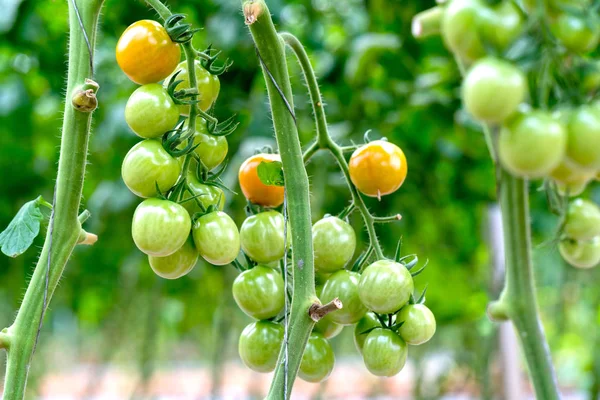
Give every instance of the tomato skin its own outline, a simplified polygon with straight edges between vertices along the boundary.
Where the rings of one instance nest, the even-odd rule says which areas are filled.
[[[234,299],[239,307],[249,316],[258,319],[269,319],[275,317],[283,310],[285,301],[285,290],[283,278],[278,272],[271,268],[264,266],[258,265],[253,268],[245,271],[238,275],[234,281],[232,289]]]
[[[485,50],[479,36],[478,30],[473,28],[477,26],[480,19],[480,15],[485,6],[480,0],[452,0],[446,7],[442,21],[442,36],[447,47],[461,58],[467,60],[473,61],[485,55]]]
[[[466,109],[475,119],[490,123],[500,123],[516,111],[520,103],[524,101],[527,87],[527,83],[524,73],[515,66],[508,62],[490,57],[486,57],[475,63],[467,73],[462,86],[462,97]]]
[[[326,339],[330,339],[335,337],[340,334],[343,329],[342,325],[338,324],[331,319],[329,315],[327,315],[320,320],[314,325],[313,332],[319,333],[323,335]]]
[[[393,193],[402,186],[407,174],[407,163],[406,158],[402,150],[394,144],[383,140],[377,140],[366,144],[355,150],[350,159],[349,164],[349,171],[352,182],[360,192],[370,197],[378,197]]]
[[[207,111],[217,99],[220,91],[220,82],[218,76],[212,74],[204,68],[199,60],[195,60],[195,71],[197,84],[199,104],[198,105],[203,111]],[[177,71],[181,71],[177,76],[176,80],[181,81],[177,86],[176,90],[190,89],[189,76],[189,71],[187,61],[183,61],[178,64],[172,74],[162,83],[167,86],[171,78]],[[190,105],[179,105],[180,115],[189,116],[190,110]]]
[[[401,339],[399,335],[389,329],[377,328],[370,332],[364,342],[363,349],[363,357],[365,365],[370,372],[376,376],[390,377],[399,373],[405,365],[408,352],[406,343]]]
[[[524,27],[524,19],[522,14],[518,7],[515,3],[503,1],[494,6],[484,7],[480,15],[479,28],[483,42],[488,44],[501,51],[507,49],[512,42],[520,35]]]
[[[169,256],[174,253],[183,246],[189,235],[191,227],[191,220],[186,210],[179,204],[166,200],[153,198],[145,200],[139,204],[134,213],[132,223],[132,236],[135,243],[138,248],[147,255],[161,257]]]
[[[550,177],[554,179],[557,183],[565,185],[568,184],[574,184],[582,182],[586,183],[593,178],[593,172],[583,169],[573,162],[567,158],[566,158],[551,172]]]
[[[244,195],[250,202],[266,207],[277,207],[283,204],[284,196],[284,187],[271,185],[266,185],[261,182],[258,176],[257,169],[261,162],[270,162],[281,161],[279,154],[273,154],[261,153],[253,156],[244,161],[240,167],[238,176],[241,189]]]
[[[312,235],[314,254],[314,264],[317,271],[328,273],[334,272],[344,267],[351,259],[354,254],[356,246],[356,235],[351,225],[344,221],[336,217],[326,217],[316,222],[313,226]]]
[[[222,189],[218,187],[201,183],[189,170],[188,172],[187,179],[187,183],[193,194],[188,193],[182,198],[185,199],[196,196],[197,201],[206,209],[212,205],[216,206],[218,210],[222,211],[225,203],[225,195]],[[196,213],[202,212],[202,209],[195,199],[185,201],[181,204],[188,212],[192,216]]]
[[[570,238],[582,241],[590,240],[596,236],[600,236],[600,208],[594,203],[590,201],[582,199],[574,199],[569,205],[566,218],[566,222],[564,228],[564,233]]]
[[[148,139],[134,145],[129,151],[124,158],[121,171],[122,175],[122,179],[131,192],[142,198],[149,198],[158,195],[156,188],[157,183],[162,193],[164,193],[173,187],[177,181],[181,172],[181,168],[177,160],[167,153],[160,142],[156,140]]]
[[[408,344],[413,345],[420,345],[430,340],[436,332],[436,322],[435,317],[429,308],[422,304],[409,304],[397,313],[396,318],[396,323],[404,322],[402,326],[399,329],[398,333],[403,340]]]
[[[583,18],[567,13],[561,13],[556,20],[551,26],[551,31],[562,44],[566,48],[570,51],[577,53],[586,53],[592,50],[597,46],[600,39],[600,31],[589,26]]]
[[[116,59],[123,72],[134,82],[141,85],[159,82],[171,74],[176,67],[181,57],[181,51],[179,45],[173,42],[163,26],[156,21],[148,20],[140,20],[130,25],[123,33],[119,39],[116,49]]]
[[[586,269],[594,267],[600,263],[600,236],[597,236],[592,239],[585,241],[578,241],[569,239],[563,240],[559,243],[559,251],[564,260],[571,265],[577,268]]]
[[[192,232],[195,245],[201,255],[205,260],[214,265],[225,265],[231,263],[238,256],[240,249],[240,236],[236,225],[229,215],[221,211],[214,211],[197,219],[193,227]]]
[[[238,349],[240,357],[243,362],[246,366],[254,371],[264,373],[273,371],[275,369],[280,350],[284,337],[284,327],[278,324],[268,321],[257,321],[247,325],[239,337]]]
[[[160,137],[168,131],[174,128],[179,118],[179,111],[172,99],[164,88],[159,84],[152,83],[140,87],[135,90],[129,98],[125,108],[125,119],[128,125],[137,136],[144,138],[156,138]]]
[[[196,124],[196,131],[194,137],[194,144],[198,145],[194,151],[199,157],[205,167],[209,170],[214,169],[224,161],[228,152],[228,142],[226,136],[214,136],[209,134],[206,121],[202,118],[198,118]]]
[[[363,318],[356,324],[354,331],[354,341],[357,349],[362,355],[362,350],[366,339],[369,333],[363,333],[372,328],[381,327],[381,323],[377,317],[373,312],[367,312]]]
[[[284,255],[285,250],[284,245],[284,219],[282,214],[276,211],[267,211],[248,217],[244,222],[240,230],[241,246],[244,252],[252,259],[260,263],[269,263],[281,259]]]
[[[312,332],[310,336],[303,354],[298,374],[299,377],[305,381],[315,383],[321,382],[327,379],[333,370],[335,363],[335,358],[333,350],[327,339],[322,334]]]
[[[539,109],[522,113],[511,119],[502,129],[499,137],[498,150],[500,160],[505,168],[514,175],[529,178],[540,178],[548,175],[559,166],[566,152],[567,132],[565,127],[548,113]]]
[[[148,256],[149,262],[152,269],[157,275],[165,279],[177,279],[189,273],[195,266],[198,260],[199,256],[198,252],[194,246],[193,241],[189,236],[183,246],[174,253],[165,257]]]
[[[412,277],[410,273],[404,265],[388,260],[379,260],[368,266],[363,272],[359,282],[358,291],[361,302],[370,310],[380,314],[389,314],[397,312],[401,307],[407,303],[414,290],[414,285]]]
[[[557,189],[558,193],[562,196],[566,196],[568,193],[568,197],[572,198],[581,195],[585,190],[589,181],[584,181],[580,182],[576,182],[565,184],[557,182]]]
[[[581,168],[589,170],[592,174],[598,169],[600,169],[600,151],[597,150],[600,148],[600,112],[592,106],[580,106],[571,116],[569,120],[568,127],[567,157]]]
[[[339,270],[331,275],[324,284],[320,298],[323,304],[330,302],[336,297],[340,299],[343,305],[343,308],[328,314],[333,321],[342,325],[351,325],[359,321],[367,311],[366,307],[362,303],[358,295],[358,283],[360,278],[360,274],[351,271],[343,270]]]

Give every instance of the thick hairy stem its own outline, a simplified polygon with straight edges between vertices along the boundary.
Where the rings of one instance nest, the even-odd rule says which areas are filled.
[[[293,295],[289,321],[288,358],[286,363],[282,352],[268,396],[269,400],[278,400],[289,398],[307,341],[314,324],[308,312],[312,304],[318,301],[315,292],[312,239],[312,230],[309,196],[309,183],[303,160],[293,108],[293,99],[284,50],[284,44],[278,35],[273,23],[267,6],[263,0],[244,2],[244,16],[251,32],[262,67],[267,87],[276,138],[282,161],[287,197],[287,206],[292,234],[293,252]]]
[[[539,314],[535,286],[531,252],[528,189],[527,181],[512,176],[503,169],[501,173],[500,202],[502,212],[505,248],[506,278],[505,287],[499,301],[491,305],[490,311],[499,310],[513,322],[522,346],[530,377],[538,399],[550,400],[559,399],[560,395],[548,346]]]
[[[41,254],[14,323],[8,330],[11,339],[8,357],[3,400],[20,400],[24,398],[28,373],[37,338],[40,319],[59,281],[66,263],[79,239],[81,227],[78,217],[85,170],[91,119],[91,112],[76,110],[72,100],[91,75],[91,57],[82,27],[84,27],[92,52],[95,44],[96,31],[102,0],[69,0],[69,22],[70,32],[68,78],[60,155],[54,201],[53,215]],[[76,12],[75,3],[78,7],[80,22]],[[47,296],[45,296],[46,288],[47,279]]]
[[[305,161],[318,149],[326,149],[330,151],[336,160],[346,179],[353,202],[362,215],[370,240],[372,246],[378,259],[385,258],[381,247],[376,235],[375,225],[375,219],[368,210],[364,201],[351,181],[348,164],[344,156],[344,149],[336,144],[331,138],[329,134],[323,102],[316,77],[308,56],[304,48],[298,39],[293,35],[289,33],[281,33],[281,37],[285,42],[293,51],[297,57],[303,73],[308,89],[315,119],[317,134],[317,139],[316,144],[311,146],[305,154]],[[397,221],[401,218],[394,217]]]

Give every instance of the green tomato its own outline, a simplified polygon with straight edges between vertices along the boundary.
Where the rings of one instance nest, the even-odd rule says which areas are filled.
[[[203,212],[202,207],[206,210],[211,206],[216,206],[218,210],[223,210],[225,202],[225,195],[222,189],[218,187],[200,183],[193,173],[188,173],[187,179],[187,183],[192,193],[187,192],[183,199],[193,198],[191,197],[198,196],[194,199],[188,200],[181,203],[192,217],[195,213]]]
[[[429,308],[422,304],[409,304],[401,309],[396,316],[396,323],[404,322],[403,323],[398,332],[401,337],[407,344],[414,345],[420,345],[430,340],[433,336],[436,330],[436,321],[434,316]]]
[[[193,227],[192,232],[195,245],[201,255],[205,260],[214,265],[225,265],[231,263],[238,256],[240,249],[240,236],[235,222],[225,213],[221,211],[215,211],[204,215],[197,219]]]
[[[600,39],[600,30],[592,24],[588,23],[584,18],[570,13],[561,13],[551,27],[551,31],[567,50],[577,53],[586,53],[596,48]]]
[[[238,349],[240,357],[244,364],[253,371],[266,373],[274,370],[276,366],[280,350],[284,337],[284,328],[279,324],[268,321],[257,321],[247,325],[239,337]]]
[[[151,198],[143,201],[136,209],[133,216],[132,225],[132,236],[135,243],[138,248],[147,255],[161,257],[169,256],[181,248],[185,243],[189,235],[191,224],[190,216],[182,206],[176,203],[166,200]]]
[[[228,152],[228,143],[225,136],[214,136],[209,134],[206,121],[202,118],[198,118],[196,124],[196,131],[194,137],[194,144],[199,146],[193,151],[198,155],[204,166],[206,166],[208,170],[212,170],[224,161]]]
[[[518,6],[513,1],[502,1],[496,5],[488,7],[484,7],[480,15],[480,20],[478,25],[482,41],[500,51],[507,49],[510,44],[522,33],[524,25],[524,18]]]
[[[356,347],[361,354],[366,338],[370,332],[366,332],[371,329],[377,327],[381,327],[381,323],[375,314],[369,311],[356,325],[354,331],[354,340]]]
[[[549,113],[539,110],[534,110],[519,114],[508,122],[502,129],[499,137],[498,150],[500,160],[505,168],[514,175],[521,177],[534,178],[540,178],[548,175],[559,166],[565,154],[567,141],[567,132],[564,126]]]
[[[160,142],[156,140],[145,140],[132,147],[123,160],[122,169],[122,178],[127,187],[135,194],[140,197],[146,198],[157,196],[156,184],[159,187],[161,192],[165,193],[174,186],[178,179],[181,172],[181,168],[177,160],[167,153]]]
[[[244,222],[240,230],[241,246],[244,252],[252,259],[260,263],[269,263],[281,259],[284,254],[284,219],[282,214],[276,211],[267,211],[248,217]]]
[[[590,201],[582,199],[576,199],[569,204],[564,229],[564,233],[570,238],[583,241],[592,239],[596,236],[600,236],[600,208],[594,203]]]
[[[143,138],[158,138],[168,131],[174,128],[178,121],[179,117],[179,110],[165,89],[159,84],[154,83],[141,86],[133,92],[128,101],[125,108],[125,120],[134,133]]]
[[[372,374],[378,376],[390,377],[399,373],[405,365],[408,352],[406,344],[399,335],[389,329],[377,328],[369,333],[364,342],[362,353],[365,365]]]
[[[183,246],[172,254],[164,257],[148,256],[149,262],[152,269],[158,276],[167,279],[177,279],[189,273],[193,269],[197,262],[199,256],[198,252],[194,246],[193,241],[189,236]]]
[[[585,241],[578,241],[570,239],[562,240],[559,244],[559,252],[565,261],[575,267],[585,269],[592,268],[600,263],[600,236],[597,236],[592,239]]]
[[[314,263],[316,271],[328,273],[334,272],[344,267],[344,265],[349,262],[354,254],[356,246],[356,236],[352,227],[346,222],[336,217],[327,217],[316,222],[313,226],[312,235],[314,254]]]
[[[338,324],[332,320],[330,316],[326,314],[326,316],[319,320],[314,326],[313,331],[322,334],[326,339],[330,339],[338,335],[343,329],[343,325]]]
[[[493,58],[487,57],[474,64],[465,77],[462,87],[462,96],[464,104],[467,110],[475,119],[490,123],[500,123],[516,111],[520,103],[524,101],[527,88],[526,77],[519,68],[508,62]]]
[[[581,87],[585,93],[593,93],[597,92],[600,87],[600,62],[596,60],[583,64],[579,69],[581,82]]]
[[[576,197],[582,194],[585,190],[589,181],[590,180],[585,180],[587,181],[576,182],[565,184],[557,182],[557,191],[561,196]]]
[[[333,370],[335,362],[335,358],[333,350],[327,339],[322,335],[318,333],[311,333],[302,357],[298,373],[298,376],[305,381],[315,383],[321,382],[327,379]]]
[[[588,181],[592,179],[594,174],[593,171],[583,169],[579,166],[573,162],[566,158],[551,172],[550,177],[552,178],[559,184],[565,185],[570,184],[585,183],[586,185]]]
[[[368,266],[363,272],[359,282],[358,291],[361,302],[370,310],[380,314],[388,314],[395,313],[407,303],[414,290],[414,283],[411,275],[407,268],[402,264],[388,260],[379,260]]]
[[[343,308],[332,313],[328,314],[333,321],[339,324],[346,325],[351,325],[357,322],[363,317],[367,310],[360,300],[358,293],[358,285],[360,278],[360,274],[351,271],[343,270],[339,270],[331,275],[325,283],[322,290],[320,298],[324,305],[331,301],[337,297],[343,303]]]
[[[239,307],[249,316],[258,319],[269,319],[275,317],[283,310],[285,302],[285,290],[283,278],[278,272],[271,268],[259,265],[251,269],[242,272],[234,281],[232,290],[234,299]]]
[[[481,20],[481,14],[486,5],[480,0],[452,0],[448,4],[444,12],[441,27],[442,36],[446,45],[451,51],[462,59],[469,61],[473,61],[485,55],[485,50],[477,28],[476,28]]]
[[[213,75],[204,68],[199,60],[195,60],[195,71],[197,83],[199,106],[203,111],[207,111],[217,99],[220,89],[220,82],[218,76]],[[188,68],[187,61],[182,61],[177,67],[172,75],[165,79],[164,85],[167,86],[173,75],[179,71],[181,71],[175,79],[183,81],[177,85],[176,90],[190,89]],[[179,113],[185,116],[189,115],[190,105],[179,105]]]
[[[568,125],[568,133],[567,154],[568,158],[580,167],[594,172],[600,168],[600,128],[600,113],[594,106],[581,106],[571,115]]]

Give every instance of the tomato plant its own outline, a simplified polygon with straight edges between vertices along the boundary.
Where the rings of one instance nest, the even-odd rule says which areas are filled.
[[[335,358],[333,350],[327,339],[318,333],[311,333],[302,357],[298,374],[300,378],[306,381],[315,383],[323,381],[330,375],[334,367],[335,362]]]
[[[396,320],[403,324],[399,328],[398,332],[400,336],[407,344],[414,345],[420,345],[430,340],[434,335],[436,328],[436,320],[431,310],[422,304],[409,304],[401,309],[396,316]]]
[[[134,83],[143,84],[156,83],[164,79],[173,72],[180,60],[181,52],[179,45],[173,42],[164,27],[156,21],[148,20],[143,20],[135,22],[126,29],[118,40],[116,51],[116,60],[123,71]]]
[[[257,321],[246,326],[239,338],[238,351],[242,360],[247,367],[258,372],[270,372],[274,370],[277,363],[279,352],[284,335],[284,331],[281,325],[268,321]]]
[[[313,247],[315,263],[315,270],[327,273],[334,272],[344,267],[350,260],[354,254],[356,246],[356,236],[352,227],[346,222],[339,218],[329,216],[318,221],[313,225],[312,234]]]
[[[377,327],[381,327],[381,323],[377,317],[373,312],[367,312],[355,326],[354,333],[354,338],[355,344],[361,355],[364,344],[366,338],[370,332],[370,330]]]
[[[388,314],[398,312],[403,305],[407,303],[414,290],[414,285],[412,277],[408,270],[403,264],[386,260],[379,260],[367,267],[362,274],[358,286],[358,294],[362,303],[370,310],[382,314]]]
[[[134,91],[128,100],[125,109],[125,120],[134,133],[143,138],[155,138],[163,136],[166,132],[174,128],[179,118],[179,112],[173,100],[162,86],[158,84],[152,83],[140,87]]]
[[[408,352],[406,343],[402,340],[398,334],[388,329],[376,328],[368,334],[364,342],[362,352],[365,365],[373,375],[390,377],[395,375],[401,371],[406,362]]]
[[[199,217],[194,224],[192,231],[194,242],[201,256],[210,263],[216,265],[225,265],[230,263],[237,257],[240,250],[240,239],[239,232],[235,223],[227,214],[221,211],[215,211]]]
[[[564,230],[565,236],[578,240],[589,240],[597,236],[600,236],[600,208],[594,203],[590,201],[582,199],[576,199],[569,204]]]
[[[257,262],[262,263],[267,263],[279,260],[283,257],[285,249],[284,246],[284,219],[282,214],[276,211],[267,211],[248,217],[244,222],[240,230],[241,247],[248,256]]]
[[[241,273],[234,281],[232,290],[234,299],[239,307],[248,315],[257,319],[269,319],[278,315],[284,309],[285,294],[284,281],[280,274],[273,269],[265,266],[258,265]]]
[[[574,267],[586,269],[596,266],[600,263],[600,236],[598,236],[586,241],[580,241],[569,239],[562,240],[559,245],[559,251],[564,260]]]
[[[331,301],[335,298],[339,298],[343,305],[342,309],[331,314],[330,317],[334,322],[344,325],[349,325],[357,323],[364,315],[368,310],[360,300],[358,292],[358,286],[360,278],[360,274],[351,271],[341,270],[332,274],[326,281],[323,287],[321,295],[321,300],[325,303]]]
[[[181,247],[172,254],[164,257],[150,256],[148,257],[150,266],[155,273],[159,276],[166,279],[177,279],[185,275],[191,271],[197,263],[199,256],[198,252],[195,247],[190,236]]]
[[[199,60],[194,61],[196,79],[197,83],[196,87],[199,99],[198,105],[201,110],[206,111],[215,103],[220,91],[220,81],[217,75],[212,74],[204,68]],[[190,89],[189,74],[188,64],[185,61],[178,64],[175,68],[170,71],[177,74],[176,80],[181,81],[177,86],[178,90]],[[186,116],[190,114],[190,105],[180,105],[180,114]],[[164,85],[168,85],[172,76],[169,76],[165,81]]]

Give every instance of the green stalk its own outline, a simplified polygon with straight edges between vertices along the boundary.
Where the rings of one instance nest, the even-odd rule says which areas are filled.
[[[559,399],[560,395],[550,354],[539,314],[535,286],[531,249],[529,215],[528,185],[525,180],[514,177],[503,169],[501,173],[500,202],[502,212],[505,247],[506,280],[504,289],[499,301],[490,305],[490,312],[491,316],[507,317],[513,322],[522,346],[530,377],[538,399],[551,400]]]
[[[89,52],[72,0],[69,3],[69,27],[70,31],[68,75],[65,108],[58,173],[56,182],[53,215],[41,254],[14,323],[7,332],[10,338],[3,400],[20,400],[24,398],[28,373],[36,342],[44,305],[48,305],[68,260],[79,238],[81,227],[78,216],[84,179],[90,127],[92,116],[90,112],[84,112],[75,110],[72,100],[85,84],[85,80],[91,77],[91,65]],[[97,22],[103,0],[76,0],[82,24],[88,36],[92,51],[95,45]],[[46,274],[49,267],[47,297],[43,296],[46,289]]]
[[[317,142],[309,148],[305,154],[305,161],[318,149],[325,149],[329,150],[337,162],[345,177],[353,202],[360,212],[363,218],[370,240],[372,246],[378,259],[384,259],[385,257],[376,235],[375,224],[376,218],[371,215],[364,201],[351,181],[348,164],[344,156],[343,148],[333,141],[329,133],[323,102],[317,80],[309,58],[304,48],[301,43],[294,35],[285,32],[280,35],[287,45],[293,50],[300,64],[307,86],[314,114],[317,134]]]
[[[276,138],[282,161],[286,192],[288,213],[291,227],[293,247],[292,269],[293,273],[293,296],[291,306],[288,341],[287,362],[284,362],[285,351],[281,352],[275,375],[267,399],[278,400],[289,398],[305,347],[314,323],[309,316],[309,309],[313,303],[318,302],[315,292],[310,204],[309,199],[309,181],[304,165],[303,158],[293,111],[293,99],[284,50],[284,44],[278,35],[273,23],[267,6],[263,0],[244,2],[244,15],[260,57],[267,88]]]

